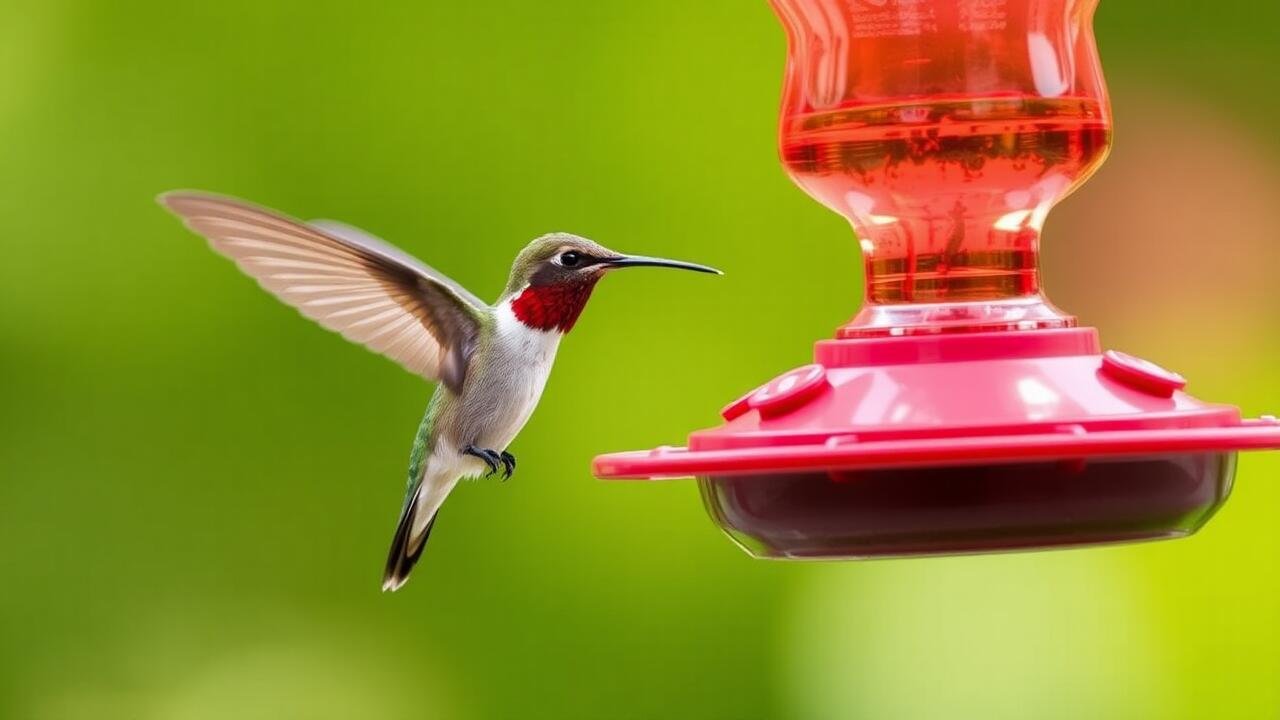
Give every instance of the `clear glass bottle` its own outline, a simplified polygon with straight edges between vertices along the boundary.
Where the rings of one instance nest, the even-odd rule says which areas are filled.
[[[789,48],[780,127],[781,156],[791,177],[811,195],[852,222],[865,258],[866,304],[840,337],[1072,327],[1075,319],[1051,306],[1042,293],[1038,263],[1040,233],[1049,210],[1088,178],[1104,162],[1111,145],[1111,115],[1091,24],[1097,0],[770,0],[788,32]]]

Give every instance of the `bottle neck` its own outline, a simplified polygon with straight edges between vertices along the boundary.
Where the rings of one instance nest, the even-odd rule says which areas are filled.
[[[1041,295],[1009,299],[947,303],[909,303],[883,304],[867,303],[851,321],[838,329],[837,338],[844,339],[1007,331],[1015,331],[1074,328],[1079,324],[1075,317],[1062,312]]]
[[[1039,232],[1031,228],[1024,228],[1012,233],[993,232],[990,225],[983,226],[976,223],[957,223],[941,234],[924,221],[911,228],[909,221],[901,221],[884,233],[878,233],[862,243],[868,302],[879,304],[987,301],[1032,297],[1041,293],[1038,259]],[[983,239],[977,243],[965,240],[977,234]]]
[[[839,330],[838,337],[847,338],[1066,328],[1076,327],[1076,319],[1055,308],[1043,295],[1038,264],[1040,231],[1036,218],[966,216],[959,208],[944,223],[929,219],[895,218],[893,223],[855,222],[864,254],[867,294],[865,305],[855,318]]]

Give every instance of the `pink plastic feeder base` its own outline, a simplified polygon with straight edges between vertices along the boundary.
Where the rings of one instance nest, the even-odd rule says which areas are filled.
[[[790,371],[725,407],[723,426],[692,433],[688,447],[605,455],[594,460],[595,475],[608,479],[698,477],[709,512],[720,526],[753,555],[778,558],[858,558],[969,553],[1178,537],[1193,533],[1208,520],[1229,494],[1237,451],[1280,447],[1280,422],[1270,418],[1245,422],[1234,407],[1202,403],[1182,392],[1183,377],[1123,353],[1101,353],[1094,329],[1073,329],[826,341],[817,344],[815,364]]]

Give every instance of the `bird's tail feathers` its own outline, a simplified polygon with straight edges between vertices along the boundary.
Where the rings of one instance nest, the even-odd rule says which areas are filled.
[[[439,509],[460,479],[455,467],[437,463],[433,457],[426,465],[421,482],[408,493],[389,552],[382,586],[384,591],[395,591],[403,585],[419,559],[433,528]]]
[[[399,589],[408,579],[410,573],[418,561],[434,526],[437,513],[433,513],[422,531],[415,533],[414,527],[419,508],[423,500],[421,492],[414,492],[404,506],[388,555],[382,586],[383,592],[393,592]]]

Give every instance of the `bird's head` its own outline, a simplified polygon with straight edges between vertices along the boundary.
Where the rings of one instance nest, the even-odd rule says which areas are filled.
[[[600,278],[612,270],[635,267],[664,267],[716,274],[722,274],[714,268],[680,261],[618,253],[583,237],[565,233],[553,233],[535,239],[516,257],[502,302],[509,302],[517,318],[524,324],[537,330],[567,332],[572,328]]]

